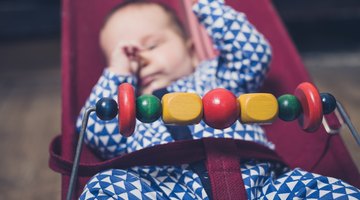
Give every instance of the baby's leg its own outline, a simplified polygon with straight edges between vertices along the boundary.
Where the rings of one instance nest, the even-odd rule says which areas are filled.
[[[179,167],[139,167],[126,170],[114,169],[102,172],[96,175],[87,183],[81,196],[80,197],[81,200],[90,199],[207,199],[207,196],[198,176],[190,171]]]
[[[328,199],[360,199],[360,190],[338,179],[327,177],[312,173],[307,172],[300,169],[295,169],[293,170],[281,175],[275,179],[268,179],[265,183],[262,189],[262,199]]]

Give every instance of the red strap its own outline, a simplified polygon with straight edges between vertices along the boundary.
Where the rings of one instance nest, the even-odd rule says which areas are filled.
[[[215,144],[219,143],[232,144],[236,145],[237,150],[235,150],[237,156],[241,159],[252,159],[272,161],[284,163],[280,157],[276,153],[276,152],[266,147],[256,143],[247,141],[238,140],[223,138],[205,138],[198,140],[186,140],[169,143],[143,149],[105,161],[94,163],[79,163],[79,169],[78,176],[86,177],[90,177],[101,171],[113,168],[124,169],[136,166],[140,166],[155,165],[159,166],[166,165],[179,165],[207,159],[204,146],[205,141],[206,139],[206,143],[212,142]],[[49,167],[55,171],[65,175],[70,175],[73,162],[65,159],[61,156],[60,137],[59,135],[50,143],[50,152]]]
[[[211,185],[214,200],[215,199],[225,199],[232,200],[247,199],[247,196],[240,169],[240,160],[237,154],[238,149],[234,140],[229,141],[225,140],[213,140],[209,138],[204,138],[204,143],[207,155],[206,163]]]
[[[93,163],[79,163],[78,176],[83,177],[91,177],[97,173],[112,168],[121,169],[125,169],[137,166],[143,166],[156,165],[160,166],[165,165],[178,165],[195,162],[201,160],[205,160],[205,154],[202,142],[200,141],[193,140],[189,141],[183,141],[165,144],[147,148],[138,151],[101,162]],[[49,165],[51,169],[64,175],[70,175],[73,162],[65,159],[60,155],[61,150],[60,145],[60,137],[58,136],[50,143],[50,154]]]

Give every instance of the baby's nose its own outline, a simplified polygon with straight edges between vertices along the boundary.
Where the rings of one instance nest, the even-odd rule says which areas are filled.
[[[146,67],[149,63],[149,61],[148,60],[141,57],[139,59],[139,65],[142,69],[142,67]]]
[[[145,54],[147,53],[141,52],[139,54],[139,65],[142,67],[144,67],[150,64],[150,59],[146,56],[149,56]]]

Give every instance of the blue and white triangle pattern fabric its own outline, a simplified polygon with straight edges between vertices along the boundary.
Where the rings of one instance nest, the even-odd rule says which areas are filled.
[[[224,1],[218,0],[200,0],[193,7],[194,13],[198,16],[199,20],[205,27],[212,39],[216,48],[220,51],[220,56],[216,76],[221,86],[232,91],[237,94],[240,92],[257,92],[264,80],[265,75],[268,71],[271,58],[271,49],[269,44],[263,35],[257,31],[255,27],[248,21],[245,15],[224,4]]]
[[[263,145],[269,147],[267,148],[274,149],[275,145],[269,141],[268,140],[264,131],[259,125],[249,125],[241,124],[240,122],[236,122],[231,126],[225,129],[219,130],[221,129],[214,129],[208,126],[205,122],[201,121],[200,123],[195,125],[189,126],[190,129],[193,135],[194,140],[195,139],[199,139],[207,137],[220,138],[230,138],[242,140],[255,142]]]
[[[212,89],[217,88],[226,88],[238,96],[243,93],[256,91],[261,85],[268,70],[271,57],[271,50],[269,45],[264,36],[259,33],[254,26],[250,24],[243,13],[237,12],[230,7],[225,5],[223,1],[213,0],[200,0],[193,8],[194,12],[198,17],[200,21],[206,28],[213,40],[216,48],[220,50],[220,56],[212,60],[205,61],[201,63],[193,74],[176,81],[166,88],[170,92],[193,92],[202,96]],[[239,122],[228,128],[223,130],[217,130],[209,127],[203,121],[198,124],[189,127],[195,139],[206,137],[212,137],[233,138],[257,142],[273,149],[274,145],[268,141],[262,128],[257,125],[244,125]]]
[[[103,158],[111,158],[125,153],[129,153],[143,148],[174,141],[171,137],[170,133],[167,132],[166,128],[160,120],[150,124],[141,123],[137,120],[135,132],[139,132],[142,134],[136,134],[132,137],[123,137],[119,132],[118,121],[117,117],[108,121],[104,121],[99,119],[94,112],[90,114],[84,139],[85,143],[93,149]],[[95,105],[98,100],[103,97],[111,97],[117,102],[117,90],[120,83],[128,82],[135,86],[137,80],[132,76],[118,76],[106,69],[105,70],[97,83],[94,87],[85,105],[82,109],[76,124],[79,132],[81,127],[81,123],[85,109]]]
[[[185,169],[187,166],[174,167],[176,166],[167,166],[165,167],[149,167],[133,168],[126,170],[115,169],[106,171],[98,174],[91,179],[87,184],[80,198],[81,200],[90,199],[150,199],[148,200],[157,199],[208,199],[206,193],[201,184],[201,182],[198,176],[190,171]]]
[[[198,176],[185,166],[147,167],[138,167],[125,170],[115,169],[102,172],[93,177],[87,184],[79,200],[91,199],[173,199],[209,199]],[[241,165],[241,171],[248,199],[259,199],[270,200],[277,199],[281,200],[290,199],[320,199],[324,200],[333,199],[360,199],[360,190],[338,179],[306,172],[300,169],[290,170],[278,164],[269,163],[263,163],[256,161],[250,161]]]
[[[101,157],[105,158],[109,158],[125,153],[126,149],[126,138],[122,137],[119,131],[117,118],[107,121],[103,121],[98,118],[94,112],[92,112],[89,117],[86,131],[84,139],[85,143],[95,150]],[[111,72],[107,69],[105,69],[102,75],[99,79],[97,83],[93,88],[91,93],[89,97],[81,111],[76,123],[76,126],[79,133],[83,117],[86,108],[89,108],[95,106],[97,101],[101,98],[106,97],[111,97],[117,102],[117,92],[119,84],[126,82],[133,84],[136,84],[137,81],[135,77],[131,76],[118,76]]]
[[[264,187],[262,189],[262,198],[267,200],[280,199],[321,199],[325,200],[329,199],[348,200],[355,200],[360,199],[360,190],[340,180],[335,178],[322,176],[314,173],[310,173],[299,169],[295,169],[293,170],[281,175],[275,180],[268,180],[264,183]]]

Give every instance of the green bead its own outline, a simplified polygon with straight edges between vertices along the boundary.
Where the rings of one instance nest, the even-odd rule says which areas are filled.
[[[278,98],[279,110],[279,118],[285,121],[291,121],[297,119],[301,112],[301,106],[299,101],[295,96],[287,94],[286,94],[284,95],[283,95]]]
[[[155,96],[151,95],[142,95],[136,99],[136,116],[139,121],[146,123],[151,123],[155,121],[160,118],[161,114],[161,110],[162,108],[160,100]]]

